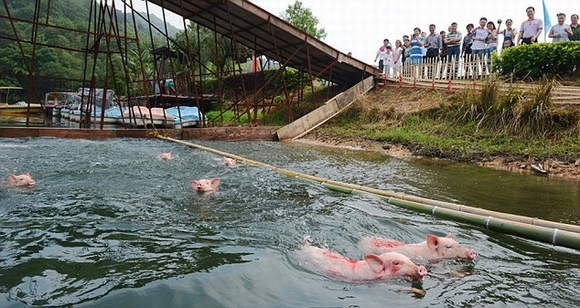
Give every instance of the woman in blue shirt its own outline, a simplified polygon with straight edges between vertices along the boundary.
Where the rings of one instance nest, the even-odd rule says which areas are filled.
[[[421,64],[423,59],[422,51],[421,48],[424,44],[424,38],[420,36],[421,32],[420,28],[416,27],[413,34],[411,38],[410,57],[409,55],[410,63],[413,64]]]

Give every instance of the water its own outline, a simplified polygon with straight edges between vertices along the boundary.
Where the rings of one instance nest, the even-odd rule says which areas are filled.
[[[395,207],[373,196],[344,194],[328,190],[317,184],[285,176],[268,168],[239,164],[234,169],[221,166],[221,156],[161,140],[120,139],[97,141],[44,138],[40,139],[0,139],[0,174],[31,172],[38,185],[32,189],[0,189],[0,307],[44,306],[113,307],[443,307],[467,306],[516,307],[579,306],[580,298],[575,290],[580,281],[579,251],[524,239]],[[433,164],[403,161],[376,153],[267,142],[204,142],[200,144],[280,167],[335,180],[521,214],[527,214],[567,223],[578,223],[580,215],[579,183],[509,173],[456,164]],[[408,242],[423,241],[426,233],[441,235],[451,233],[461,243],[477,251],[480,257],[474,262],[442,262],[427,264],[429,276],[419,284],[404,280],[355,284],[334,281],[302,267],[293,256],[303,237],[309,234],[316,244],[353,258],[363,257],[355,244],[363,235],[378,235]],[[188,185],[190,179],[221,177],[219,190],[209,194],[196,194]],[[155,160],[157,153],[171,151],[176,158],[168,162]],[[407,291],[411,286],[424,290],[424,297]]]

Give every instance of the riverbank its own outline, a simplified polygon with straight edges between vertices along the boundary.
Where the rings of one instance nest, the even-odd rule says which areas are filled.
[[[467,125],[462,126],[450,120],[432,117],[433,114],[438,114],[450,105],[450,101],[458,97],[444,92],[399,88],[394,85],[375,89],[366,95],[353,107],[302,138],[300,142],[312,143],[331,146],[373,151],[403,159],[431,159],[440,161],[470,163],[484,167],[537,176],[544,176],[580,182],[580,151],[578,151],[578,138],[563,138],[556,140],[548,138],[536,138],[532,140],[493,132],[483,133]],[[566,108],[570,112],[578,112],[578,106],[557,106],[558,109]]]
[[[541,164],[544,172],[532,168],[532,164],[537,166],[538,163],[532,160],[523,160],[507,156],[498,156],[478,161],[473,163],[479,166],[493,169],[519,173],[534,176],[544,176],[578,182],[580,183],[580,160],[573,163],[571,163],[556,159],[550,159]],[[415,153],[404,145],[379,142],[371,140],[366,140],[362,138],[351,138],[319,132],[313,132],[303,138],[295,141],[304,143],[325,146],[345,148],[357,150],[373,151],[405,160],[422,159],[445,161],[451,163],[456,161],[447,158],[433,157],[428,157]]]

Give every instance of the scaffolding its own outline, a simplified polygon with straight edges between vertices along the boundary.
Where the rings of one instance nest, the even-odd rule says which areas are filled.
[[[45,104],[43,98],[47,92],[69,92],[79,88],[113,90],[119,100],[113,103],[121,108],[128,108],[127,121],[121,116],[121,128],[134,128],[131,110],[143,111],[153,117],[150,109],[186,106],[196,106],[204,119],[198,126],[249,126],[268,125],[271,118],[288,123],[300,116],[292,113],[295,108],[308,102],[314,109],[330,98],[370,76],[378,74],[377,69],[334,49],[260,8],[246,1],[201,0],[197,1],[173,0],[145,0],[146,13],[136,11],[132,2],[142,0],[87,0],[90,5],[84,28],[59,23],[63,18],[52,18],[57,0],[35,0],[32,18],[15,9],[16,1],[5,0],[0,10],[0,22],[5,30],[0,35],[0,48],[16,48],[20,55],[20,62],[11,69],[2,68],[3,82],[0,86],[20,86],[24,88],[26,102]],[[61,50],[83,60],[70,64],[65,73],[55,68],[53,76],[40,69],[45,53],[62,54]],[[81,116],[79,122],[71,122],[71,127],[104,129],[105,107],[112,102],[101,100],[101,117]],[[165,13],[170,11],[181,16],[184,30],[175,35],[167,22]],[[46,41],[46,33],[66,33],[67,41]],[[154,16],[149,12],[153,5],[162,7],[162,16]],[[95,106],[91,96],[80,98],[88,106]],[[133,109],[134,106],[143,106],[148,109]]]

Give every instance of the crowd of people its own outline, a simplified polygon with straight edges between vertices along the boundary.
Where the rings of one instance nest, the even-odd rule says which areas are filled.
[[[390,75],[400,71],[402,64],[421,64],[426,59],[438,59],[450,61],[458,61],[460,57],[466,57],[488,58],[492,52],[498,50],[499,37],[503,36],[502,50],[518,45],[536,43],[543,30],[543,21],[535,16],[535,8],[530,6],[526,8],[527,20],[521,23],[519,29],[513,25],[512,19],[506,19],[504,30],[502,26],[502,20],[498,19],[497,24],[484,17],[480,18],[477,28],[471,23],[466,26],[466,32],[465,36],[459,30],[456,22],[451,23],[446,31],[437,32],[434,24],[429,25],[429,33],[424,32],[418,27],[414,27],[412,35],[403,35],[402,39],[396,39],[393,47],[388,39],[384,39],[383,44],[378,50],[374,61],[378,63],[378,68],[385,74]],[[552,26],[548,31],[548,36],[553,42],[568,41],[576,41],[580,43],[580,28],[578,24],[578,14],[572,14],[570,18],[570,24],[566,24],[566,13],[557,13],[558,23]]]

